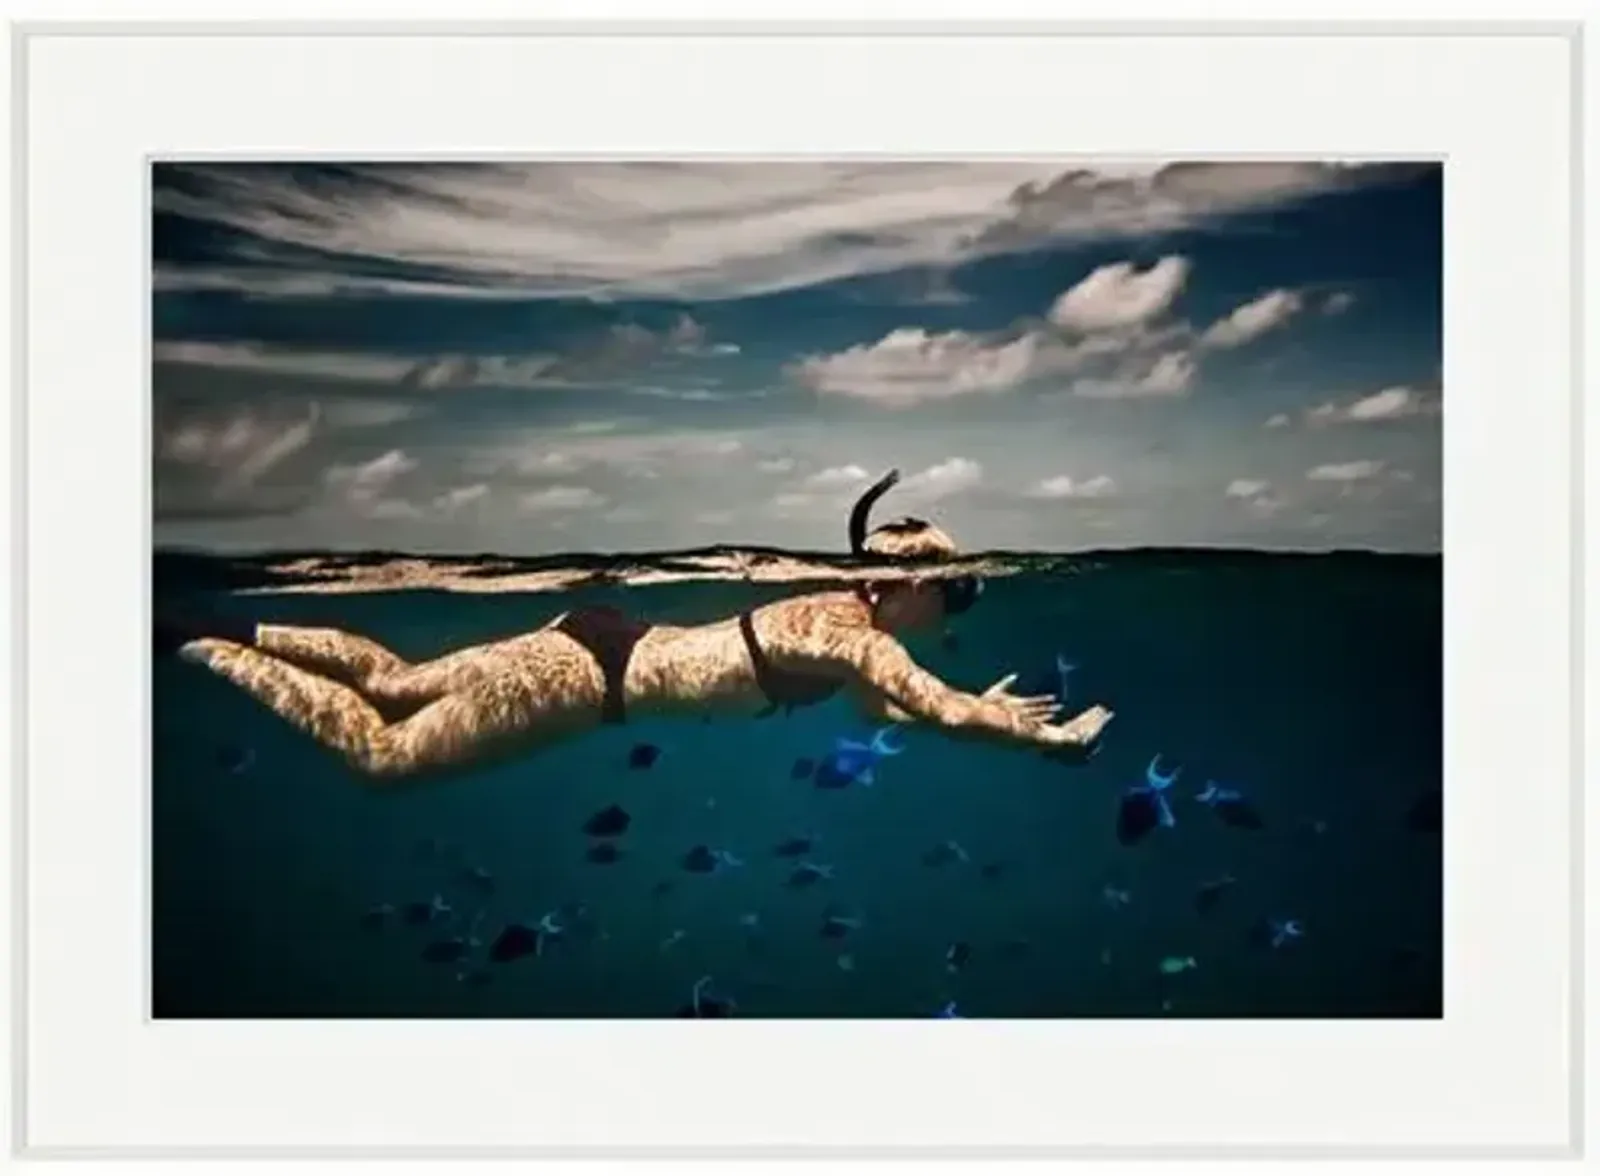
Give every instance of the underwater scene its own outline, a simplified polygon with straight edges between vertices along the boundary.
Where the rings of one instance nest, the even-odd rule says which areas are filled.
[[[913,658],[951,685],[974,693],[1015,672],[1021,691],[1064,696],[1066,716],[1100,702],[1115,713],[1093,757],[1077,765],[916,725],[874,727],[844,698],[761,718],[631,718],[506,763],[433,782],[373,784],[223,678],[171,657],[153,665],[151,813],[151,1013],[158,1018],[843,1018],[1442,1017],[1442,561],[1437,555],[1284,554],[1174,549],[1024,558],[942,631],[905,640]],[[294,591],[236,560],[157,552],[156,603],[180,598],[231,618],[345,628],[414,661],[536,628],[577,605],[612,604],[653,622],[694,625],[808,589],[803,584],[591,575],[565,591]]]

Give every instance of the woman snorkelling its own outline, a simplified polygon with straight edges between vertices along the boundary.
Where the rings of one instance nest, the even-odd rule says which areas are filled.
[[[347,761],[362,777],[376,782],[435,778],[526,754],[548,743],[638,714],[759,714],[823,701],[843,689],[852,692],[865,715],[875,721],[925,724],[957,737],[984,738],[1074,759],[1088,754],[1113,714],[1097,705],[1060,724],[1055,697],[1012,695],[1013,673],[977,695],[954,688],[916,664],[895,635],[931,626],[971,608],[983,590],[980,579],[941,572],[936,563],[957,555],[951,537],[925,520],[905,518],[867,530],[872,505],[899,480],[894,470],[861,495],[850,516],[852,553],[934,565],[848,590],[823,591],[779,600],[709,624],[687,627],[649,624],[609,607],[587,607],[559,615],[537,630],[412,665],[368,638],[333,629],[222,621],[157,623],[157,647],[215,671]]]

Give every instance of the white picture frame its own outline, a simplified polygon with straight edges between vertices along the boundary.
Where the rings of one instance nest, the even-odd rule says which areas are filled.
[[[223,30],[38,25],[19,30],[14,385],[16,627],[13,917],[18,1145],[34,1156],[1148,1156],[1557,1156],[1577,1147],[1581,1017],[1579,546],[1580,43],[1575,26],[1239,28],[1034,25],[769,34],[746,24],[582,37],[578,25],[471,27],[446,40],[303,25]],[[1050,155],[1444,158],[1446,170],[1445,532],[1447,607],[1446,1017],[1440,1022],[303,1023],[150,1021],[145,1008],[149,373],[147,164],[152,157],[479,157],[506,153],[547,156]],[[613,80],[590,102],[556,102],[597,75]],[[1065,138],[1059,111],[1092,110]]]

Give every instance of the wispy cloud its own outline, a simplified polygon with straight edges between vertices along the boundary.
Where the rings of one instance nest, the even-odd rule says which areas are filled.
[[[564,350],[521,354],[439,354],[420,357],[371,351],[306,350],[258,342],[158,341],[152,350],[155,363],[326,379],[433,392],[478,388],[583,388],[637,376],[675,363],[738,354],[738,344],[710,342],[704,325],[686,314],[658,330],[627,321],[575,340]],[[701,398],[691,389],[668,393],[686,399]]]
[[[1011,195],[1009,216],[984,230],[978,245],[1020,247],[1052,239],[1152,235],[1200,225],[1216,218],[1291,202],[1334,189],[1351,187],[1393,176],[1411,165],[1335,163],[1317,161],[1219,162],[1178,162],[1152,167],[1085,166],[1067,170],[1049,180],[1026,182]]]
[[[392,449],[362,464],[335,464],[324,471],[324,485],[334,494],[334,500],[349,510],[369,518],[389,520],[416,519],[422,516],[421,508],[389,492],[393,485],[418,469],[418,461],[399,449]]]
[[[1336,291],[1329,294],[1322,303],[1322,312],[1326,315],[1333,316],[1341,314],[1350,309],[1355,304],[1355,295],[1347,291]]]
[[[518,507],[522,512],[532,514],[558,513],[597,508],[607,505],[607,499],[590,488],[579,486],[558,485],[521,495],[518,500]]]
[[[1320,163],[1110,163],[1066,169],[1048,162],[912,163],[545,163],[381,165],[337,170],[337,183],[311,173],[316,169],[250,165],[164,165],[155,190],[155,208],[230,229],[242,240],[230,262],[207,267],[165,265],[156,271],[157,288],[235,290],[272,297],[426,293],[432,296],[723,298],[769,292],[867,273],[886,273],[1034,245],[1041,240],[1140,235],[1199,223],[1211,217],[1280,204],[1384,174],[1384,168]],[[307,249],[328,260],[309,273],[303,265]]]
[[[1207,347],[1232,348],[1245,345],[1286,324],[1303,309],[1304,299],[1299,293],[1285,289],[1276,289],[1237,307],[1227,315],[1210,326],[1201,336],[1200,342]]]
[[[1306,422],[1314,426],[1372,424],[1437,413],[1441,407],[1438,399],[1413,388],[1395,385],[1344,405],[1328,402],[1307,411]]]
[[[1383,462],[1369,459],[1363,459],[1337,463],[1330,463],[1317,466],[1307,471],[1306,478],[1314,482],[1329,482],[1340,483],[1360,481],[1373,478],[1382,472],[1385,467]]]

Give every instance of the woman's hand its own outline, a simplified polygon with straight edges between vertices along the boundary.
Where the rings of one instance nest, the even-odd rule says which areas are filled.
[[[1045,744],[1051,756],[1071,760],[1087,759],[1098,749],[1098,738],[1115,714],[1107,708],[1097,704],[1062,724],[1048,725],[1043,729],[1041,742]]]
[[[1054,695],[1019,696],[1012,693],[1009,688],[1016,681],[1018,674],[1012,673],[998,681],[978,696],[984,701],[1003,705],[1026,722],[1046,726],[1054,719],[1061,709],[1061,705]]]

